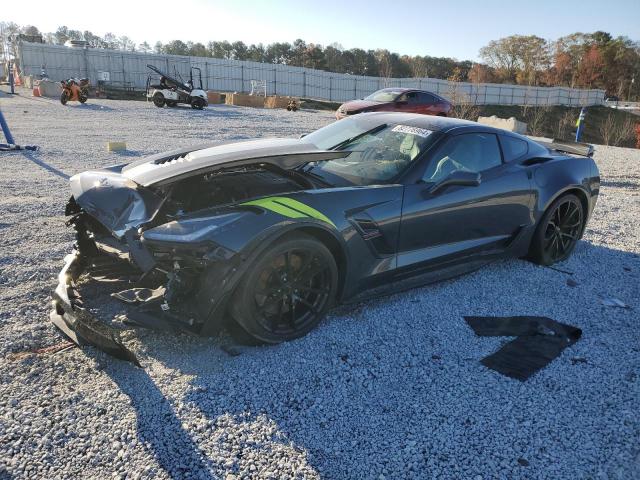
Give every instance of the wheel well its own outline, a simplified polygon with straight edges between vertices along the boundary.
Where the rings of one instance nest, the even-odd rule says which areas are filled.
[[[583,208],[585,220],[589,212],[589,204],[587,194],[583,190],[576,188],[563,192],[562,196],[569,194],[573,194],[579,198]]]
[[[547,212],[553,203],[564,196],[572,194],[576,196],[580,201],[583,208],[584,216],[583,230],[580,234],[581,237],[586,227],[587,219],[589,212],[589,203],[587,195],[584,191],[578,188],[571,188],[571,189],[564,191],[556,197],[550,202],[540,218]]]
[[[329,250],[335,259],[338,270],[339,277],[338,292],[338,298],[341,296],[345,280],[346,272],[346,257],[342,247],[336,238],[328,232],[320,228],[310,227],[302,227],[294,231],[296,232],[301,232],[313,237],[325,245]]]

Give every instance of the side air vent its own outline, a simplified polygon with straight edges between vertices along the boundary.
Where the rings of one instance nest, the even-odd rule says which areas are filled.
[[[354,217],[350,219],[358,232],[371,248],[378,254],[384,255],[393,253],[393,250],[376,222],[364,212],[360,212]]]
[[[375,222],[371,220],[363,219],[356,219],[355,221],[360,228],[362,236],[366,240],[370,240],[376,238],[383,236],[382,235]]]

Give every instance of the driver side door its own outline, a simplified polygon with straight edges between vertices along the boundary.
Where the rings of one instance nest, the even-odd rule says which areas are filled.
[[[395,106],[394,111],[405,113],[419,113],[418,92],[408,92],[401,95],[396,101],[394,105]]]
[[[433,267],[487,252],[503,252],[522,228],[532,223],[531,213],[533,197],[530,180],[526,169],[519,165],[504,162],[497,136],[492,133],[464,133],[447,138],[428,161],[421,182],[405,186],[399,240],[397,265],[399,269],[413,270]],[[480,185],[449,185],[439,189],[433,187],[457,170],[480,173]]]

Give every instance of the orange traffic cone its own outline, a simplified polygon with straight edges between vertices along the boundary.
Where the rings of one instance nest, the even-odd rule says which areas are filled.
[[[17,86],[22,86],[22,84],[18,70],[17,65],[14,64],[13,68],[14,70],[13,76],[14,78],[14,85]]]

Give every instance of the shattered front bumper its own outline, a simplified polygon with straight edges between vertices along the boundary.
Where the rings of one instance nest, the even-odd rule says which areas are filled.
[[[78,345],[91,345],[117,358],[131,362],[138,366],[141,366],[134,353],[125,347],[120,338],[119,331],[97,320],[83,307],[81,298],[75,287],[75,282],[86,269],[86,261],[79,251],[75,250],[65,257],[65,264],[58,277],[58,284],[52,295],[53,299],[50,320],[66,335]]]

